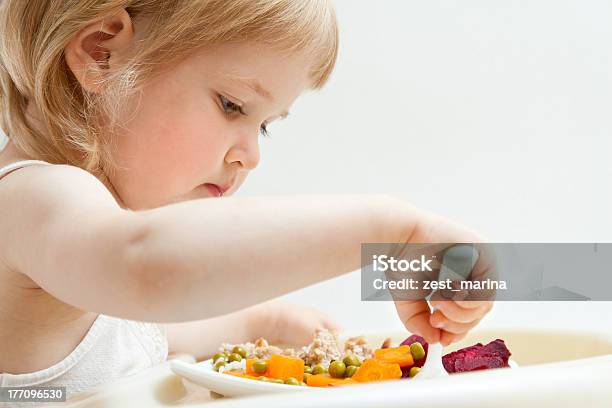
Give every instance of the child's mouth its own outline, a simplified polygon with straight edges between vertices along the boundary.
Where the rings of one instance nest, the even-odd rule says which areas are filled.
[[[224,192],[222,188],[215,184],[206,183],[202,185],[215,197],[222,197]]]

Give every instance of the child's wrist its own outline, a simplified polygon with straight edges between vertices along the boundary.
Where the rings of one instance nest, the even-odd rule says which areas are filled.
[[[378,224],[381,228],[377,231],[378,240],[374,242],[393,242],[398,243],[403,242],[407,242],[420,223],[422,223],[425,215],[422,211],[408,202],[393,196],[383,195],[378,195],[374,204],[374,211]]]

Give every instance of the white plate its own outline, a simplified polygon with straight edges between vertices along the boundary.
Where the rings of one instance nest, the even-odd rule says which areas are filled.
[[[480,342],[485,344],[496,338],[505,339],[508,347],[513,353],[510,363],[511,368],[557,362],[579,358],[583,358],[611,352],[611,338],[600,334],[589,336],[588,333],[565,331],[557,333],[549,330],[535,331],[506,330],[501,328],[489,331],[474,331],[465,339],[445,349],[443,354]],[[211,359],[196,364],[178,360],[171,360],[170,367],[175,373],[209,390],[228,397],[291,392],[333,392],[345,387],[334,389],[298,386],[271,383],[233,376],[228,374],[220,374],[213,369]],[[363,335],[371,347],[378,347],[386,337],[391,337],[393,344],[398,344],[409,335],[404,331],[385,332],[374,331],[362,333],[343,333],[338,337],[341,342],[354,335]],[[352,385],[351,387],[361,387],[361,385]],[[462,372],[462,376],[471,374]],[[486,372],[495,370],[481,370]],[[437,380],[431,379],[426,382]]]
[[[449,407],[466,408],[564,407],[612,407],[612,388],[610,384],[610,368],[612,364],[612,331],[587,331],[575,329],[499,327],[472,330],[465,339],[449,348],[448,352],[480,342],[485,343],[497,338],[504,339],[520,366],[520,370],[483,370],[479,372],[453,375],[446,379],[421,381],[416,392],[414,387],[401,381],[360,385],[319,392],[272,394],[214,401],[214,407],[249,408],[262,405],[268,408],[310,408],[318,406],[332,406],[336,408],[374,408],[406,406],[408,399],[412,407],[433,408]],[[99,408],[103,407],[124,408],[142,407],[159,408],[186,406],[195,407],[212,400],[207,389],[170,370],[171,360],[131,376],[106,383],[70,397],[66,405],[72,408]],[[365,334],[369,345],[378,346],[387,336],[398,342],[407,336],[404,330],[379,331],[351,333],[345,335]],[[374,397],[384,395],[383,400]],[[329,393],[334,397],[328,401]],[[191,355],[188,362],[193,363]]]
[[[177,374],[189,380],[194,383],[202,386],[209,390],[228,397],[233,397],[262,394],[289,392],[320,391],[326,391],[329,389],[324,388],[300,386],[295,386],[259,381],[216,372],[213,368],[212,360],[208,360],[198,363],[190,363],[180,360],[172,360],[169,367]],[[509,360],[510,367],[517,368],[518,366],[515,361]]]
[[[300,386],[296,386],[259,381],[216,372],[213,368],[212,360],[208,360],[194,364],[179,360],[172,360],[169,367],[177,374],[191,381],[219,394],[230,397],[234,397],[259,394],[290,392],[327,391],[323,388]]]

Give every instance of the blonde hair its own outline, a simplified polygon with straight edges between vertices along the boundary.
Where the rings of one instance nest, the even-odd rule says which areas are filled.
[[[116,124],[122,99],[137,91],[161,67],[185,58],[199,48],[231,42],[253,41],[263,43],[283,52],[306,52],[312,62],[310,74],[313,89],[319,89],[326,83],[334,67],[338,50],[338,32],[335,14],[329,0],[37,0],[0,0],[0,125],[7,136],[19,149],[31,157],[55,163],[71,164],[92,172],[114,165],[108,147],[108,136]],[[147,36],[139,41],[129,62],[109,75],[101,95],[84,91],[67,65],[64,56],[64,49],[77,32],[92,22],[117,13],[124,8],[134,21],[147,17]],[[41,133],[27,120],[26,111],[29,99],[34,101],[45,133]]]

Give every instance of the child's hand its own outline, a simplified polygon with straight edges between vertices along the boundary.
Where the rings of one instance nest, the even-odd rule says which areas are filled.
[[[444,346],[458,341],[465,337],[469,330],[475,327],[486,314],[493,308],[493,301],[458,301],[438,300],[430,302],[431,306],[436,309],[429,319],[430,326],[440,329],[440,341]]]
[[[465,300],[468,295],[467,291],[463,290],[458,292],[436,291],[428,303],[424,298],[427,293],[422,291],[410,300],[400,300],[396,297],[395,303],[397,311],[401,320],[409,331],[422,336],[430,343],[440,343],[445,346],[463,339],[469,331],[477,325],[481,320],[493,307],[494,292],[479,292],[475,300]],[[412,238],[410,242],[429,243],[477,243],[483,241],[480,237],[471,231],[435,215],[428,214]],[[489,247],[477,245],[479,257],[471,272],[471,280],[483,280],[496,278],[494,259]],[[467,299],[475,299],[472,295]]]
[[[408,330],[422,336],[430,343],[440,343],[445,346],[463,339],[469,331],[477,325],[480,321],[493,307],[493,301],[473,300],[452,300],[444,299],[437,291],[428,304],[426,300],[413,300],[409,301],[397,300],[395,304],[400,318]],[[435,309],[432,314],[431,308]]]
[[[249,320],[253,339],[262,337],[269,341],[270,344],[282,344],[296,346],[301,346],[309,344],[313,340],[316,328],[325,328],[331,330],[340,330],[340,326],[338,325],[321,312],[316,309],[301,305],[278,300],[272,300],[253,307],[249,309]]]

